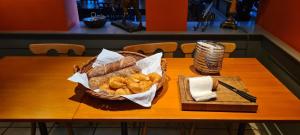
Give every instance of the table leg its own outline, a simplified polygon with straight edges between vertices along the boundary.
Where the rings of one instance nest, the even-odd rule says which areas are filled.
[[[74,130],[73,132],[72,124],[67,122],[66,124],[65,122],[65,126],[68,132],[68,135],[74,135]]]
[[[128,127],[127,126],[127,122],[121,122],[121,135],[128,135],[128,130],[127,132]]]
[[[31,122],[31,135],[36,135],[36,123],[35,122]]]
[[[38,124],[40,132],[41,135],[48,135],[46,124],[47,123],[42,122],[38,122]]]
[[[244,135],[246,124],[247,123],[239,123],[238,130],[237,134],[240,135]]]
[[[194,135],[196,127],[196,123],[194,122],[193,121],[190,131],[190,135]]]
[[[141,122],[140,126],[142,126],[140,128],[142,129],[139,131],[139,135],[147,135],[147,127],[146,122]]]

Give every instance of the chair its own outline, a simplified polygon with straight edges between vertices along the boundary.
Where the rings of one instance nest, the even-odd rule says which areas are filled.
[[[58,54],[63,55],[67,55],[70,51],[71,50],[77,55],[81,55],[83,54],[85,50],[85,46],[76,44],[72,44],[56,43],[42,43],[38,44],[30,44],[29,47],[30,51],[34,54],[37,55],[47,55],[50,50],[55,50]]]
[[[166,57],[173,57],[173,53],[176,51],[177,47],[177,42],[160,42],[158,43],[149,43],[133,45],[126,46],[122,49],[125,51],[129,51],[142,53],[146,55],[150,55],[156,52],[157,51],[161,50],[164,54],[163,56]]]
[[[83,54],[85,50],[85,46],[83,45],[73,44],[55,43],[41,43],[39,44],[30,44],[29,47],[30,50],[33,54],[38,55],[48,55],[48,52],[51,50],[55,50],[58,54],[63,55],[68,55],[71,49],[75,54],[76,55],[83,55]],[[31,125],[31,134],[34,135],[35,135],[36,129],[36,124],[38,124],[40,128],[43,128],[42,132],[47,132],[47,130],[46,126],[44,122],[40,122],[36,123],[37,122],[32,122]],[[66,126],[69,135],[73,135],[74,134],[72,128],[71,123],[65,123],[65,128]]]
[[[185,57],[192,57],[192,55],[194,51],[196,44],[197,43],[185,43],[180,46],[182,51],[185,55]],[[225,49],[224,57],[229,57],[232,52],[236,49],[236,45],[235,43],[225,42],[219,42],[224,45]]]

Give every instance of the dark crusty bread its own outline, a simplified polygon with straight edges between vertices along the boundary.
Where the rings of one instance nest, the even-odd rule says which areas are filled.
[[[103,65],[98,66],[91,69],[87,72],[87,74],[89,78],[93,77],[100,76],[116,71],[117,71],[124,68],[134,65],[135,65],[136,61],[136,59],[130,56],[127,56],[120,60],[115,62],[110,63]]]

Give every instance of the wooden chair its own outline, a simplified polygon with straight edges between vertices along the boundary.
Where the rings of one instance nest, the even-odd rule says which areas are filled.
[[[142,53],[146,55],[150,55],[154,53],[159,50],[163,50],[161,51],[165,54],[162,56],[167,57],[173,57],[173,53],[176,51],[177,47],[177,42],[161,42],[157,43],[149,43],[133,45],[126,46],[122,49],[125,51],[139,52]]]
[[[185,55],[185,57],[192,57],[193,52],[196,46],[196,43],[185,43],[180,46],[182,51]],[[231,53],[236,49],[236,45],[235,43],[225,42],[219,42],[224,45],[225,49],[225,52],[224,57],[228,57],[230,56],[230,52]]]
[[[83,45],[73,44],[55,43],[41,43],[39,44],[30,44],[29,47],[30,50],[33,54],[38,55],[47,55],[50,50],[54,50],[60,55],[68,55],[69,51],[72,50],[77,55],[83,55],[83,54],[85,50],[85,46]],[[65,127],[67,128],[68,134],[68,135],[72,135],[74,134],[73,132],[71,123],[64,123]],[[31,125],[31,134],[34,135],[35,135],[36,131],[36,122],[32,122]],[[40,126],[40,128],[44,128],[43,132],[47,132],[46,124],[42,122],[37,123],[42,126]]]
[[[63,55],[67,55],[71,49],[76,55],[81,55],[83,54],[85,50],[85,46],[76,44],[72,44],[56,43],[41,43],[39,44],[30,44],[29,47],[30,50],[33,54],[38,55],[47,55],[48,51],[53,50],[55,50],[58,54]]]

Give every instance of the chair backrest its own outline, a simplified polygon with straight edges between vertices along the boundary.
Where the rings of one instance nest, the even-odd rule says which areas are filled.
[[[55,43],[41,43],[39,44],[30,44],[29,47],[30,51],[34,54],[39,55],[47,55],[48,51],[53,50],[54,50],[61,55],[67,55],[70,50],[71,50],[77,55],[82,55],[85,50],[85,46],[83,45],[73,44]]]
[[[154,53],[158,50],[162,50],[164,54],[164,57],[173,57],[173,53],[176,51],[177,47],[177,42],[160,42],[158,43],[148,43],[132,45],[127,46],[123,47],[123,50],[126,51],[138,52],[142,53],[146,55],[150,55]]]
[[[196,43],[185,43],[181,45],[181,49],[182,51],[185,55],[185,57],[192,57],[193,52],[196,46]],[[236,45],[235,43],[225,42],[219,42],[224,45],[225,49],[224,47],[225,51],[224,49],[225,54],[224,52],[224,57],[228,57],[230,56],[230,52],[231,53],[236,49]]]

